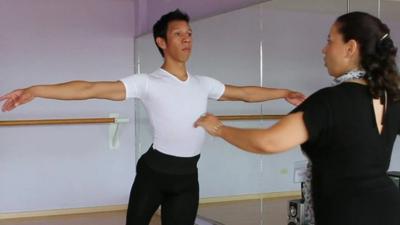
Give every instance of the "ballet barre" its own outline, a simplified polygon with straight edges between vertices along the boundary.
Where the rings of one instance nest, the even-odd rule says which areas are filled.
[[[84,118],[62,119],[41,119],[19,120],[14,120],[0,121],[0,127],[11,126],[22,126],[45,125],[69,125],[92,124],[109,124],[109,141],[108,141],[110,149],[118,149],[120,145],[119,138],[119,124],[124,123],[128,123],[130,119],[124,118],[119,118],[119,115],[115,113],[111,113],[108,118]],[[285,115],[220,115],[216,116],[221,120],[227,121],[254,120],[276,120],[281,118]]]
[[[109,118],[85,118],[63,119],[53,119],[19,120],[6,120],[0,121],[0,126],[20,126],[41,125],[63,125],[86,124],[91,124],[120,123],[125,123],[129,122],[129,119],[120,118],[116,117],[111,117]],[[280,119],[285,115],[221,115],[217,116],[220,120],[227,120],[225,121],[234,120],[275,120]]]
[[[18,120],[0,121],[0,126],[21,126],[40,125],[57,125],[88,124],[95,124],[110,123],[114,123],[116,122],[116,118],[80,118],[78,119],[48,119],[26,120]]]
[[[221,120],[229,121],[242,120],[277,120],[282,118],[286,115],[219,115],[221,116],[216,116]]]
[[[62,119],[43,119],[21,120],[16,120],[0,121],[0,126],[22,126],[45,125],[70,125],[93,124],[109,124],[109,141],[108,141],[110,149],[115,149],[119,148],[120,144],[119,139],[119,124],[124,123],[128,123],[130,119],[124,118],[119,118],[119,115],[115,113],[111,113],[108,118],[84,118]]]

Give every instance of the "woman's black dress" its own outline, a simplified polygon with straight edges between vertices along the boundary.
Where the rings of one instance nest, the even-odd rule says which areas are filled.
[[[346,82],[339,85],[323,89],[315,93],[292,112],[304,111],[303,117],[310,139],[302,145],[302,149],[311,160],[313,167],[312,187],[316,225],[400,225],[400,191],[386,174],[389,167],[394,142],[400,130],[400,103],[389,100],[387,106],[387,110],[384,115],[382,133],[379,132],[376,122],[372,99],[367,86],[350,82]]]

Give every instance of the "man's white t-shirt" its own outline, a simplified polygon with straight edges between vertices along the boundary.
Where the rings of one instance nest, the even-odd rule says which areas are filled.
[[[212,99],[217,100],[222,96],[225,90],[224,84],[212,78],[204,76],[199,76],[188,74],[187,80],[182,81],[173,75],[162,69],[158,69],[152,73],[132,75],[121,80],[125,86],[126,92],[126,98],[138,98],[143,102],[148,113],[154,132],[153,148],[166,154],[181,157],[191,157],[199,154],[206,134],[202,127],[194,128],[194,122],[203,114],[207,111],[207,100]]]

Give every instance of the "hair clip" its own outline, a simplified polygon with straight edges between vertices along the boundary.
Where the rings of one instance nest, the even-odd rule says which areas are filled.
[[[387,33],[385,34],[384,34],[380,40],[380,41],[384,40],[387,36],[388,37],[389,34]]]

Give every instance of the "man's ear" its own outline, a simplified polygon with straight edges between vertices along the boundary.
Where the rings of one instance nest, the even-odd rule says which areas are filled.
[[[157,46],[164,50],[166,49],[166,43],[165,39],[161,37],[158,37],[157,36],[156,41]]]

